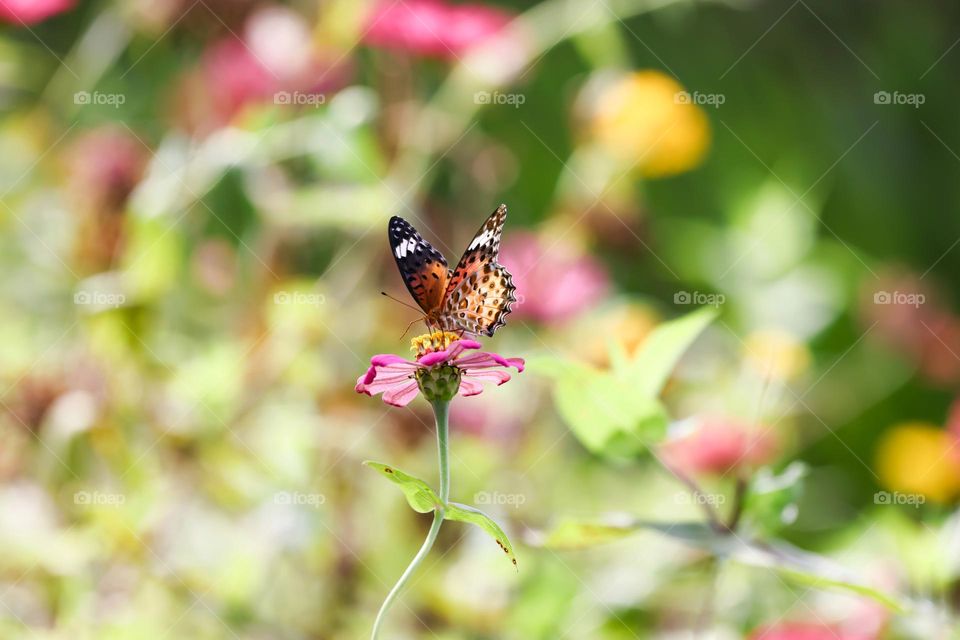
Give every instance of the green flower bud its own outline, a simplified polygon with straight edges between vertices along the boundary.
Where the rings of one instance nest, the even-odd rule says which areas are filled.
[[[419,369],[416,373],[416,378],[420,389],[425,399],[431,402],[440,401],[449,402],[456,396],[460,386],[461,372],[459,368],[449,365],[441,365],[436,367]]]

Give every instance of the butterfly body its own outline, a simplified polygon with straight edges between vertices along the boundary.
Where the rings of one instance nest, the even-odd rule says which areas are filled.
[[[431,328],[490,336],[505,323],[505,316],[510,313],[512,304],[516,301],[511,274],[501,265],[497,263],[501,234],[507,210],[505,205],[500,205],[487,220],[477,233],[455,268],[450,269],[444,256],[422,237],[411,224],[398,216],[391,217],[388,227],[388,235],[392,252],[407,289],[424,313],[424,320]]]

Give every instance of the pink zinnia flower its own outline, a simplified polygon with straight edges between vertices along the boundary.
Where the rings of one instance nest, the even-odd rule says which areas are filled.
[[[398,407],[404,407],[416,397],[421,388],[421,379],[425,373],[448,367],[452,375],[451,381],[456,384],[459,377],[458,394],[464,396],[478,395],[483,391],[482,382],[493,382],[499,385],[511,380],[510,374],[500,368],[514,367],[521,373],[524,367],[524,360],[519,358],[506,358],[494,353],[475,351],[482,346],[479,342],[450,333],[437,332],[413,339],[413,347],[417,354],[417,359],[412,361],[393,354],[382,354],[372,357],[369,370],[358,378],[355,391],[369,395],[383,393],[383,402]]]
[[[17,25],[37,23],[51,16],[72,8],[74,0],[0,0],[0,20]]]
[[[566,246],[545,247],[540,239],[530,234],[519,234],[503,246],[500,261],[511,270],[517,289],[524,292],[513,309],[515,316],[529,318],[544,323],[556,323],[564,321],[593,306],[605,295],[608,288],[608,278],[604,267],[590,255],[579,253]]]
[[[368,44],[377,47],[405,50],[416,54],[450,59],[461,56],[468,50],[495,35],[512,19],[512,15],[499,9],[477,4],[452,5],[438,0],[384,0],[376,5],[370,16],[369,25],[364,38]]]
[[[666,463],[686,472],[718,474],[722,475],[739,468],[759,466],[773,460],[777,449],[775,440],[770,432],[758,426],[754,426],[733,419],[716,417],[703,417],[681,424],[680,432],[665,442],[660,449]]]

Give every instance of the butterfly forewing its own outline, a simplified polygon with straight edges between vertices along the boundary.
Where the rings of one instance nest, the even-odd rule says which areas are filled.
[[[500,240],[507,212],[506,205],[501,204],[488,218],[478,231],[456,266],[453,270],[447,288],[447,292],[454,291],[470,273],[478,270],[487,264],[496,264],[499,254]]]
[[[392,252],[401,275],[408,290],[419,306],[428,314],[438,309],[443,301],[450,274],[447,262],[443,255],[421,236],[411,224],[398,216],[393,216],[388,223],[388,236]]]

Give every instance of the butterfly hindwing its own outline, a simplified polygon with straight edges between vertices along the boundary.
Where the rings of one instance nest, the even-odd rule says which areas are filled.
[[[398,216],[393,216],[388,223],[388,236],[392,252],[401,275],[408,290],[419,306],[427,313],[437,310],[443,301],[450,274],[447,262],[443,255],[421,236],[411,224]]]
[[[505,316],[510,313],[512,304],[516,301],[514,296],[515,288],[512,282],[512,276],[502,265],[494,264],[485,264],[478,269],[474,270],[455,287],[447,292],[441,311],[441,322],[447,330],[461,329],[473,334],[492,336],[498,328],[505,324]]]

